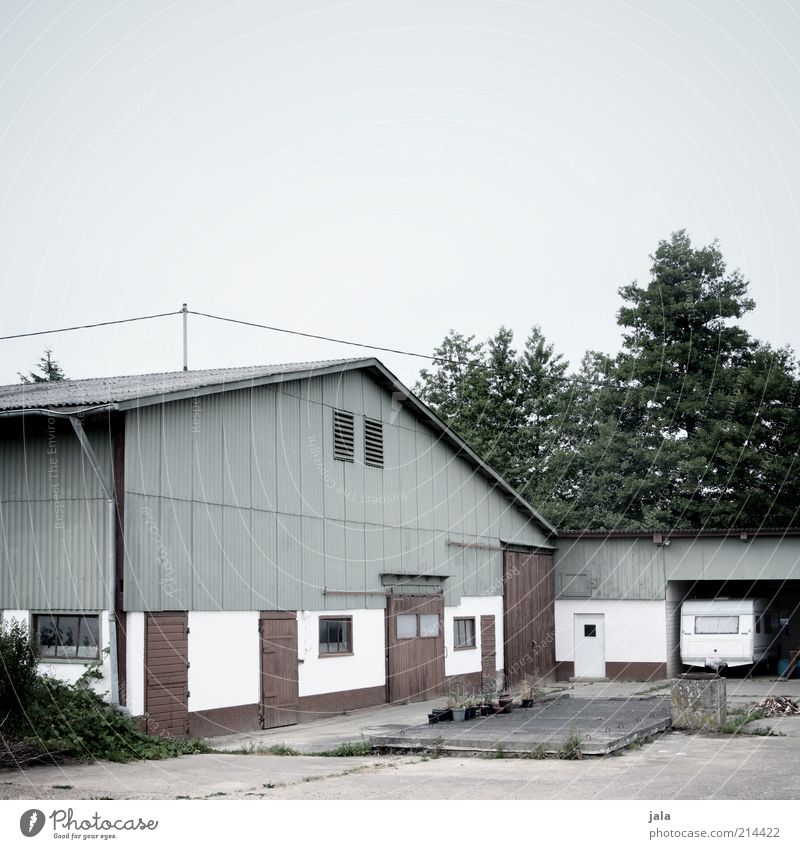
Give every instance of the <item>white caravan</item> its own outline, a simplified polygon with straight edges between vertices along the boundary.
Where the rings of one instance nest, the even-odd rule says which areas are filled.
[[[777,618],[765,599],[715,599],[684,601],[681,607],[681,630],[680,647],[682,663],[690,666],[709,667],[716,670],[724,666],[730,667],[752,665],[773,660],[779,656],[778,625]]]

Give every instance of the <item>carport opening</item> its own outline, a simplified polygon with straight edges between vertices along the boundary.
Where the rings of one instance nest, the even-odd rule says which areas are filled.
[[[764,580],[760,581],[668,581],[666,594],[667,604],[668,675],[672,677],[685,672],[704,670],[700,667],[684,665],[681,661],[680,645],[681,625],[681,604],[687,600],[740,599],[764,599],[768,601],[777,621],[777,626],[772,631],[770,644],[774,649],[774,661],[769,665],[763,664],[721,668],[721,674],[733,678],[746,678],[777,674],[777,661],[788,662],[794,653],[800,651],[800,580],[779,581]]]

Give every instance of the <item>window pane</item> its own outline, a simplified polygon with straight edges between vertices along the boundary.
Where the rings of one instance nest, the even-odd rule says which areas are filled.
[[[320,654],[332,654],[352,651],[352,645],[350,641],[350,619],[319,619],[319,648]]]
[[[57,641],[58,643],[56,624],[53,617],[49,616],[37,616],[35,625],[40,647],[40,655],[43,657],[54,657],[56,654]]]
[[[66,657],[75,657],[77,654],[77,646],[79,638],[79,620],[77,616],[58,616],[57,621],[58,643],[57,656]]]
[[[420,614],[420,637],[438,637],[440,633],[440,624],[438,614]]]
[[[404,639],[415,638],[417,635],[417,618],[416,614],[399,614],[397,617],[397,639]]]
[[[79,640],[77,650],[77,656],[81,658],[98,658],[99,636],[99,617],[85,617],[80,620],[79,627]]]
[[[584,637],[592,638],[596,637],[596,624],[584,624]]]
[[[737,634],[739,630],[739,616],[695,616],[695,634]]]

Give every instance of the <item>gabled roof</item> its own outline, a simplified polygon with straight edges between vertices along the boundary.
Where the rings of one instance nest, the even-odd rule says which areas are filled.
[[[147,374],[0,386],[0,410],[48,409],[70,407],[75,409],[108,404],[120,405],[130,401],[158,403],[180,393],[206,389],[230,388],[243,382],[258,381],[264,378],[295,373],[322,372],[361,360],[355,359],[336,360],[218,369],[182,371]]]
[[[399,394],[410,410],[455,447],[457,451],[503,491],[514,504],[530,516],[551,536],[558,532],[547,520],[489,465],[454,431],[376,358],[355,358],[234,368],[172,372],[52,382],[0,386],[0,417],[53,413],[60,416],[78,412],[84,415],[110,410],[123,410],[180,400],[187,397],[233,391],[268,384],[309,378],[330,373],[361,369],[370,371],[377,381]]]

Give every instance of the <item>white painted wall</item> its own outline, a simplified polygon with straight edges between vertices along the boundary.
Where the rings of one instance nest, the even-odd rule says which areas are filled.
[[[300,611],[298,618],[299,696],[304,696],[381,686],[385,684],[385,639],[384,610],[351,610],[329,611]],[[319,620],[320,616],[352,616],[353,656],[319,657]]]
[[[86,670],[90,661],[74,659],[65,659],[56,661],[40,661],[37,668],[41,674],[46,675],[69,684],[74,684]],[[92,686],[95,691],[108,699],[111,688],[111,675],[109,654],[105,653],[103,657],[103,662],[101,668],[102,678],[92,682]],[[2,614],[3,621],[17,620],[29,627],[32,622],[30,610],[4,610]],[[108,649],[109,628],[107,612],[100,612],[100,640],[102,649]]]
[[[140,716],[144,714],[144,647],[145,614],[141,612],[128,612],[126,616],[126,696],[127,706],[134,716]]]
[[[666,618],[665,601],[623,600],[555,600],[556,661],[574,661],[574,613],[603,613],[605,618],[605,660],[613,662],[657,662],[662,663],[666,661]]]
[[[188,705],[190,711],[195,711],[242,705],[257,704],[260,700],[260,654],[258,627],[259,615],[257,611],[240,612],[188,612],[188,656],[189,662],[188,679],[190,695]]]
[[[502,596],[466,597],[461,598],[461,605],[454,607],[445,607],[444,614],[445,619],[444,634],[446,651],[445,666],[445,675],[450,676],[462,675],[473,672],[481,672],[481,648],[480,615],[495,615],[495,633],[497,669],[502,670],[504,665],[504,654],[502,608]],[[460,617],[475,617],[476,648],[469,650],[454,650],[454,619]]]

